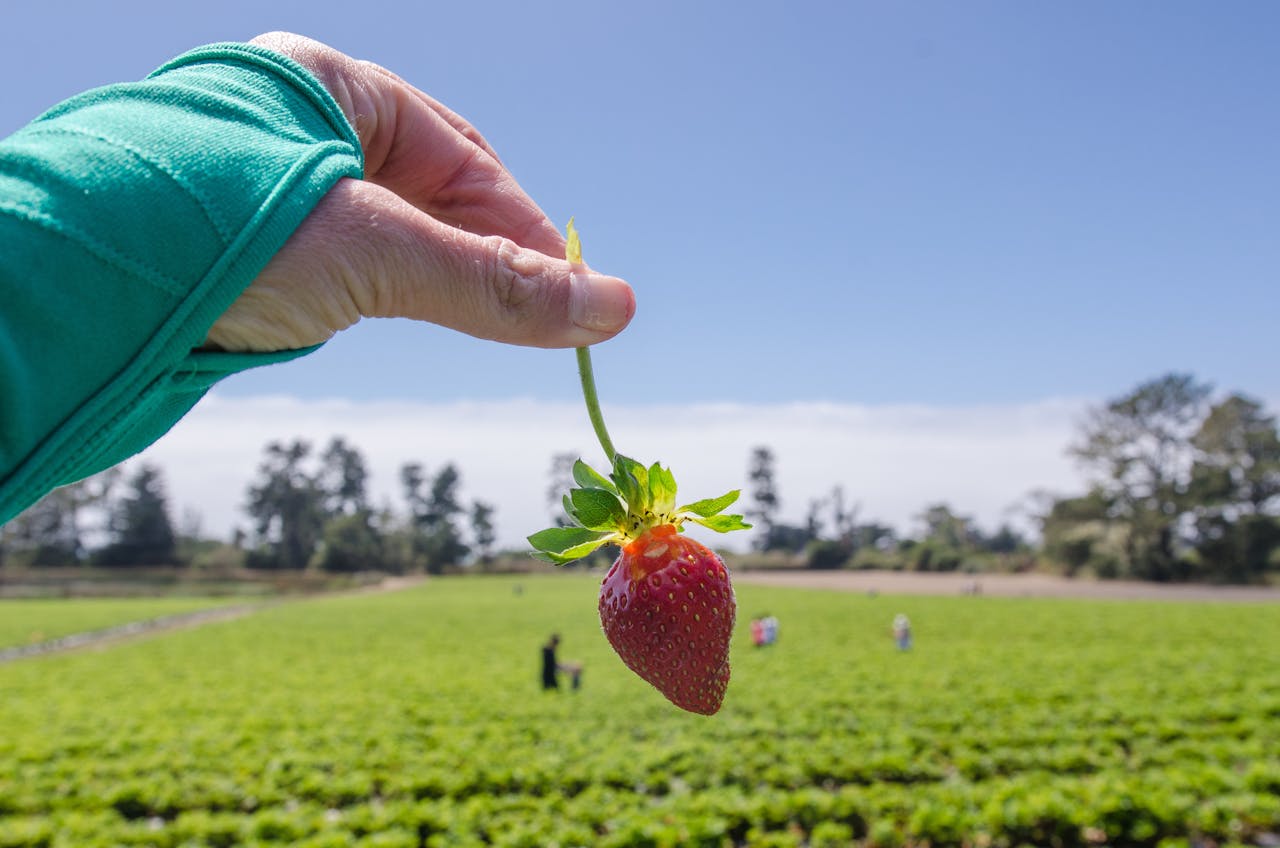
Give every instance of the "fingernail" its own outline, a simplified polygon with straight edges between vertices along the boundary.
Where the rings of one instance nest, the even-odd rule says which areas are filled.
[[[570,317],[575,324],[584,329],[602,332],[615,332],[621,329],[631,317],[634,301],[630,287],[621,279],[585,272],[573,272],[570,276]]]

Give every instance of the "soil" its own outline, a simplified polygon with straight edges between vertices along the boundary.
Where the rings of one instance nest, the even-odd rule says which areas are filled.
[[[1004,597],[1083,598],[1127,600],[1212,601],[1237,602],[1280,602],[1280,587],[1217,586],[1201,584],[1162,584],[1128,581],[1075,580],[1050,575],[956,574],[875,571],[740,571],[734,573],[734,583],[773,586],[782,586],[852,592],[876,592],[884,594],[979,595]]]
[[[256,603],[212,608],[141,621],[130,622],[98,630],[73,634],[49,641],[0,649],[0,664],[18,660],[82,649],[99,649],[122,641],[146,637],[160,633],[243,617],[286,600],[282,598]],[[334,594],[365,594],[400,591],[421,583],[424,578],[412,576],[408,577],[388,577],[376,583]]]

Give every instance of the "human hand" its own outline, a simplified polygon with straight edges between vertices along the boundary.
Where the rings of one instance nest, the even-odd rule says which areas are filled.
[[[330,190],[248,288],[211,327],[205,346],[233,351],[269,351],[299,348],[319,343],[364,317],[404,317],[436,323],[482,338],[537,347],[577,347],[601,342],[623,329],[635,312],[631,288],[619,278],[573,270],[564,258],[564,238],[508,172],[483,137],[461,117],[376,64],[356,60],[315,41],[287,33],[269,33],[252,41],[298,61],[325,85],[356,130],[365,156],[365,180],[342,179]]]

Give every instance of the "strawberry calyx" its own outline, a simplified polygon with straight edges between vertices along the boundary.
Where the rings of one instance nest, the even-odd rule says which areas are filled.
[[[718,497],[696,501],[677,506],[677,486],[672,472],[658,463],[647,467],[625,455],[615,454],[610,475],[605,477],[580,459],[573,466],[574,487],[563,497],[563,506],[572,525],[546,529],[528,537],[536,558],[562,565],[584,557],[603,545],[612,544],[626,548],[647,535],[659,537],[680,533],[688,521],[721,533],[751,528],[741,514],[723,514],[739,498],[740,490],[734,490]]]

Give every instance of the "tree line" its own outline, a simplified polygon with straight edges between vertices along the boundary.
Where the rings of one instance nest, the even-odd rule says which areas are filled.
[[[883,568],[928,571],[1024,570],[1039,567],[1104,578],[1260,582],[1280,572],[1280,432],[1260,402],[1236,392],[1214,399],[1212,386],[1185,374],[1167,374],[1091,410],[1069,450],[1087,474],[1088,490],[1067,495],[1036,493],[1032,517],[1041,537],[1034,541],[1006,523],[990,534],[946,503],[931,503],[918,517],[919,530],[903,535],[885,523],[863,520],[841,485],[810,501],[801,524],[783,522],[774,450],[761,444],[748,457],[744,511],[755,524],[754,549],[764,557],[798,559],[811,568]],[[370,504],[367,465],[359,450],[338,436],[320,451],[304,440],[268,443],[244,502],[252,531],[238,531],[230,546],[200,538],[197,519],[174,526],[160,468],[143,463],[126,478],[118,468],[55,491],[0,529],[0,564],[125,566],[220,562],[254,568],[438,573],[473,561],[490,562],[496,537],[494,506],[481,500],[462,502],[460,471],[450,462],[433,472],[415,461],[398,468],[404,510]],[[577,455],[555,454],[551,463],[547,505],[555,520],[564,520],[559,504]]]
[[[1045,553],[1071,575],[1085,569],[1100,576],[1153,580],[1207,580],[1225,582],[1258,582],[1280,571],[1280,439],[1276,420],[1257,400],[1236,392],[1214,400],[1212,386],[1187,374],[1170,374],[1142,383],[1128,393],[1092,410],[1070,450],[1091,478],[1088,490],[1071,497],[1049,498],[1041,518]]]
[[[802,524],[789,524],[780,520],[781,498],[776,479],[776,459],[772,448],[759,445],[750,453],[746,515],[758,527],[753,547],[762,554],[800,556],[808,567],[818,569],[854,568],[929,571],[958,571],[1021,570],[1035,565],[1035,548],[1022,533],[1006,523],[990,534],[983,531],[972,518],[956,513],[950,505],[940,502],[927,506],[916,518],[920,528],[915,534],[901,535],[890,524],[860,520],[861,507],[849,502],[842,486],[836,484],[827,495],[809,500]]]
[[[1089,483],[1086,492],[1064,495],[1034,492],[1031,516],[1041,535],[1037,546],[1007,524],[988,534],[944,503],[932,504],[917,517],[922,529],[915,535],[898,539],[891,527],[874,522],[861,523],[837,485],[827,497],[811,501],[804,524],[790,525],[777,521],[779,503],[772,450],[761,446],[753,452],[747,478],[752,505],[747,514],[759,525],[757,549],[802,554],[811,568],[885,568],[930,571],[1020,570],[1045,565],[1064,574],[1157,581],[1264,582],[1280,573],[1280,436],[1276,420],[1260,402],[1236,391],[1215,399],[1212,386],[1186,374],[1171,373],[1145,382],[1124,394],[1090,410],[1068,452],[1078,461]]]
[[[368,469],[362,453],[339,436],[318,452],[305,440],[269,443],[247,492],[244,510],[251,521],[252,533],[237,532],[220,564],[260,569],[319,569],[333,572],[376,571],[440,573],[471,558],[486,562],[496,539],[493,506],[477,499],[465,504],[460,497],[461,474],[451,462],[432,474],[419,462],[403,463],[398,472],[406,509],[402,512],[372,506],[368,493]],[[106,567],[186,564],[227,546],[199,537],[198,526],[175,530],[160,469],[145,462],[125,480],[118,468],[55,491],[1,528],[0,565],[7,559],[31,567],[89,564]],[[96,527],[86,522],[89,513],[105,517]],[[90,548],[87,538],[104,537],[104,543]]]

